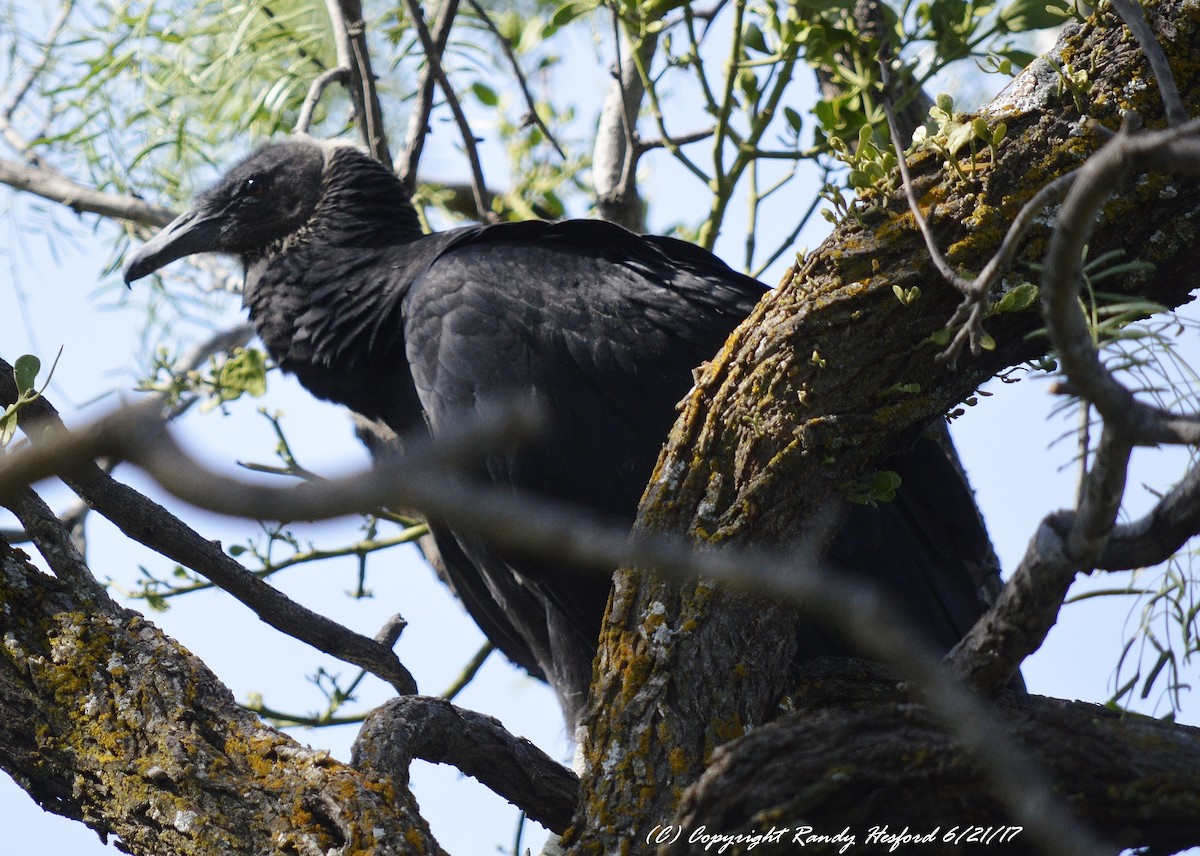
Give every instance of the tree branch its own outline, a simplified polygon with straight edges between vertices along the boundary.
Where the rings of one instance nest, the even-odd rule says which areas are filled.
[[[338,848],[387,856],[420,853],[441,854],[409,791],[398,784],[372,779],[273,730],[237,705],[229,692],[201,662],[136,614],[113,613],[28,565],[18,553],[0,541],[0,634],[6,641],[0,649],[0,764],[44,809],[86,823],[104,837],[119,835],[122,849],[143,856],[210,856],[214,853],[294,853],[315,856]]]
[[[1200,416],[1181,416],[1140,402],[1105,369],[1099,359],[1088,324],[1078,304],[1083,253],[1105,202],[1132,176],[1148,171],[1189,175],[1200,174],[1200,119],[1164,130],[1135,134],[1125,129],[1086,162],[1063,203],[1045,260],[1040,295],[1051,342],[1062,367],[1078,394],[1094,405],[1108,426],[1131,444],[1200,443]]]
[[[411,20],[425,54],[428,68],[438,86],[442,91],[460,132],[472,173],[472,186],[479,218],[483,220],[489,219],[489,211],[485,201],[486,185],[478,152],[477,141],[455,91],[444,71],[440,58],[441,52],[429,32],[419,5],[415,0],[402,0],[405,9]]]
[[[173,220],[175,215],[171,210],[150,204],[134,197],[106,193],[78,183],[47,166],[33,166],[0,159],[0,182],[20,191],[25,191],[66,206],[78,213],[92,213],[129,221],[150,227],[161,227]]]
[[[1032,838],[991,795],[981,794],[978,783],[984,771],[885,669],[857,661],[821,660],[805,666],[792,696],[795,711],[719,748],[704,775],[688,790],[672,823],[689,831],[704,826],[727,833],[765,831],[773,822],[790,828],[782,841],[791,842],[801,823],[827,834],[849,828],[856,837],[855,849],[886,851],[886,841],[868,848],[868,830],[887,824],[892,833],[940,831],[932,843],[900,849],[936,853],[1030,853]],[[1200,731],[1145,717],[1122,714],[1094,704],[1068,702],[1009,692],[997,701],[1004,713],[1003,731],[1046,764],[1051,779],[1060,783],[1084,818],[1121,847],[1149,847],[1163,854],[1200,841],[1200,816],[1193,809],[1200,794]],[[1155,805],[1153,821],[1139,808],[1151,788]],[[990,829],[974,843],[964,844],[969,828]],[[828,747],[837,747],[836,775],[830,772]],[[1088,773],[1080,776],[1078,758],[1087,758]],[[666,853],[698,852],[678,844]]]
[[[386,133],[366,39],[366,28],[363,17],[361,0],[326,0],[326,6],[330,16],[337,52],[339,66],[347,70],[349,74],[351,99],[354,105],[356,122],[365,145],[372,156],[386,165],[391,164]]]
[[[427,61],[421,74],[416,104],[410,117],[404,149],[397,161],[395,168],[396,173],[412,195],[417,188],[417,172],[426,137],[429,132],[429,118],[432,110],[435,87],[433,65],[427,56]],[[444,53],[458,8],[458,0],[444,0],[440,4],[432,38],[436,57],[439,62]],[[490,198],[485,191],[484,202],[490,204]]]
[[[371,712],[355,741],[351,764],[357,769],[407,786],[409,766],[415,757],[433,763],[451,764],[523,810],[529,817],[558,833],[568,827],[578,802],[579,788],[578,777],[525,739],[513,736],[495,718],[456,707],[446,699],[416,696],[393,699]]]
[[[97,455],[84,453],[59,462],[67,484],[96,511],[114,523],[127,536],[205,576],[252,609],[266,623],[329,654],[364,668],[391,684],[399,693],[415,693],[416,683],[391,649],[352,631],[294,602],[223,553],[219,545],[202,537],[167,510],[114,479],[92,462]],[[22,455],[10,455],[0,471],[5,473],[16,458],[55,457],[55,450],[75,443],[51,405],[42,397],[22,409],[20,426],[33,445]],[[17,392],[10,364],[0,359],[0,403],[7,404],[15,399]],[[144,425],[136,420],[109,426],[118,432],[129,429],[131,443],[143,435]],[[0,497],[7,497],[15,485],[0,486]]]

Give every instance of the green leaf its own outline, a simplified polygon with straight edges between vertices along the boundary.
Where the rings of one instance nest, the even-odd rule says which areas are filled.
[[[15,380],[20,394],[28,393],[34,390],[36,378],[41,366],[41,360],[35,355],[28,354],[20,356],[15,362],[14,369]]]
[[[547,30],[551,31],[559,29],[596,9],[600,6],[599,0],[570,0],[557,8],[551,17]],[[550,35],[547,31],[544,35]]]
[[[266,393],[266,362],[262,351],[255,349],[238,349],[222,366],[219,375],[220,396],[222,401],[231,401],[243,394],[259,397]]]
[[[969,124],[956,124],[949,128],[947,132],[947,137],[946,150],[952,154],[957,153],[967,145],[975,135],[975,129]]]
[[[1008,60],[1017,68],[1023,68],[1027,66],[1036,59],[1036,55],[1031,52],[1013,48],[998,49],[996,53]]]
[[[481,82],[476,82],[471,85],[471,90],[474,95],[484,106],[495,107],[498,105],[499,99],[498,95],[494,89]]]
[[[1024,311],[1034,304],[1038,296],[1038,286],[1032,283],[1025,282],[1007,291],[991,310],[996,313],[1003,313]]]
[[[784,114],[789,126],[794,132],[799,133],[802,127],[802,116],[798,111],[790,107],[784,106]]]
[[[1070,7],[1067,0],[1016,0],[1000,10],[997,17],[997,28],[1002,32],[1023,32],[1044,29],[1060,25],[1070,14]]]
[[[743,44],[747,49],[766,54],[770,53],[763,31],[756,23],[751,22],[744,29],[742,35],[742,40]]]

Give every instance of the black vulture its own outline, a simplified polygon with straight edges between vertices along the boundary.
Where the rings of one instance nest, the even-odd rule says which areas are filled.
[[[456,421],[519,395],[535,397],[549,415],[549,429],[539,442],[487,459],[485,475],[498,485],[519,487],[630,523],[680,402],[693,383],[693,369],[712,356],[767,289],[702,249],[675,239],[639,235],[602,221],[528,222],[469,227],[424,235],[406,190],[388,169],[352,146],[298,138],[265,146],[233,168],[130,259],[124,278],[130,283],[189,253],[220,252],[242,257],[245,267],[244,305],[272,357],[314,394],[382,422],[401,436],[426,428],[435,437]],[[874,507],[852,505],[826,558],[835,566],[872,577],[894,591],[897,604],[947,650],[979,616],[996,575],[990,544],[962,475],[936,442],[924,437],[913,450],[882,464],[902,477],[897,498]],[[585,700],[609,581],[503,553],[436,520],[430,523],[451,584],[480,628],[510,659],[553,684],[573,725]],[[805,656],[841,652],[816,631],[801,644]]]

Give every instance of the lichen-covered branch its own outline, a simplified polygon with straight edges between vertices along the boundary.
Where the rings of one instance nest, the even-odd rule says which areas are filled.
[[[6,640],[0,651],[0,764],[44,809],[84,822],[103,836],[118,835],[126,851],[145,856],[211,856],[216,853],[272,853],[321,854],[336,850],[381,854],[441,853],[408,791],[394,782],[368,777],[273,730],[236,704],[231,694],[201,662],[136,614],[80,599],[61,582],[30,567],[20,552],[0,541],[0,635]]]
[[[787,842],[804,823],[823,833],[852,829],[861,850],[868,830],[888,823],[893,831],[941,829],[936,841],[918,849],[931,853],[1030,853],[1032,842],[1029,829],[1020,827],[981,784],[985,776],[978,763],[883,670],[856,661],[822,660],[803,669],[795,695],[795,711],[720,748],[703,776],[686,792],[673,823],[692,831],[703,825],[727,833],[767,829],[774,824],[791,829]],[[1200,731],[1145,717],[1124,715],[1097,705],[1009,693],[999,700],[1007,734],[1045,760],[1049,772],[1087,821],[1120,847],[1149,846],[1167,854],[1200,840]],[[989,846],[950,833],[956,825],[963,832],[968,825],[983,828],[1009,827],[1011,835],[993,837]],[[830,767],[828,747],[841,747],[836,767]],[[669,854],[693,852],[681,842]],[[1146,810],[1153,803],[1153,821]]]

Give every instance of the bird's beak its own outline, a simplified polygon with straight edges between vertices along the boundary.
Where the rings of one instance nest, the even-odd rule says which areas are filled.
[[[199,209],[193,209],[178,217],[139,249],[128,261],[124,271],[124,279],[127,285],[182,257],[196,253],[216,250],[220,231],[219,219]]]

